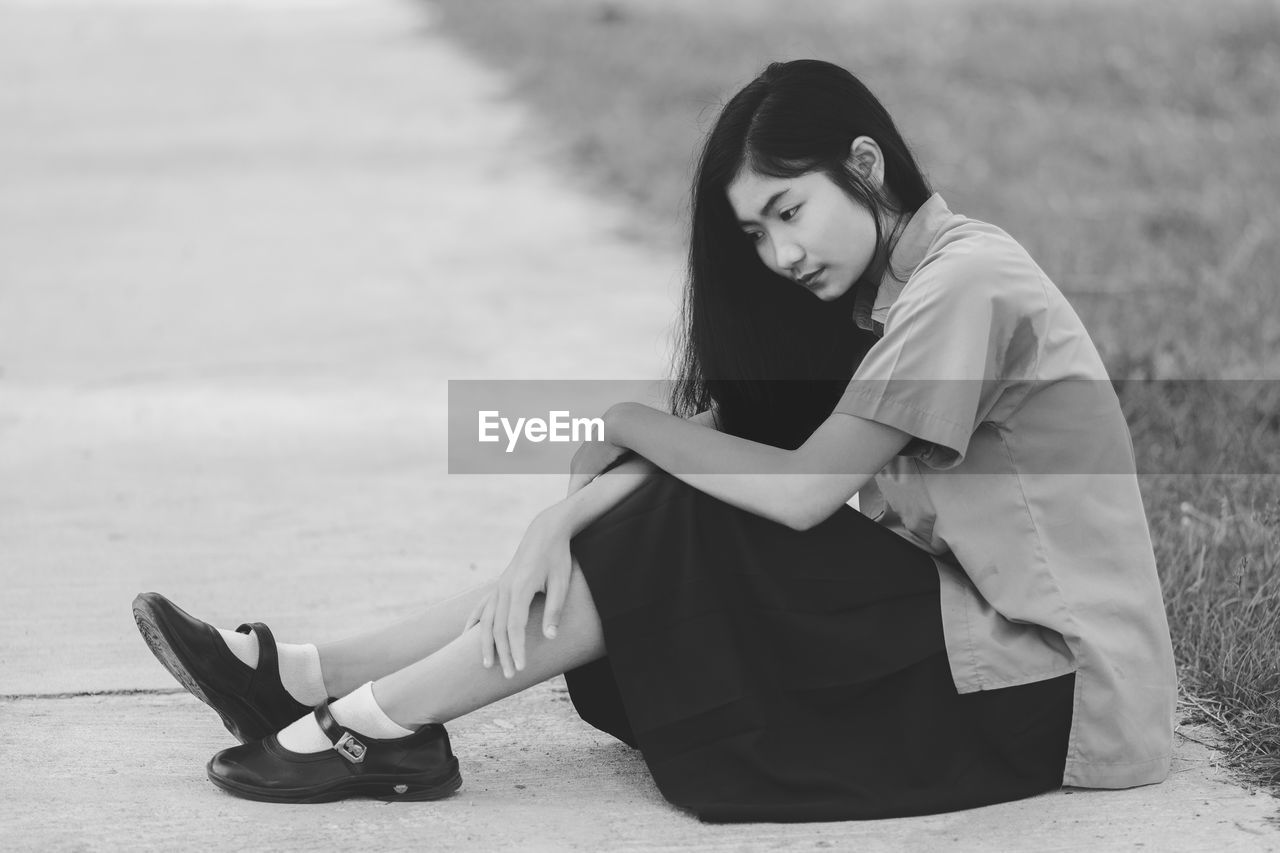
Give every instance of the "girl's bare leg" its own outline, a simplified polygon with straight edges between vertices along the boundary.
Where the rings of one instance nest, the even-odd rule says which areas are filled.
[[[418,614],[381,628],[330,643],[317,644],[325,687],[331,696],[340,697],[366,682],[378,679],[430,656],[460,635],[466,620],[476,605],[494,584],[490,581],[435,604]],[[476,644],[476,657],[479,661],[478,640]]]
[[[405,727],[415,727],[431,722],[446,722],[605,655],[605,649],[599,617],[576,558],[556,639],[546,639],[541,632],[544,597],[536,597],[531,607],[526,632],[526,666],[506,679],[497,660],[488,670],[482,665],[478,626],[474,626],[427,657],[375,681],[373,688],[378,704],[391,719]]]

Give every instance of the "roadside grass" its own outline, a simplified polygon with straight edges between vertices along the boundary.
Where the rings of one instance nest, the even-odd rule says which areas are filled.
[[[445,28],[509,74],[515,96],[532,104],[567,175],[633,206],[639,238],[678,250],[687,224],[686,194],[696,150],[724,98],[772,60],[813,56],[846,65],[881,97],[951,208],[999,224],[1024,244],[1080,312],[1117,383],[1133,435],[1182,680],[1184,720],[1218,725],[1232,768],[1280,793],[1280,395],[1280,108],[1280,7],[1268,0],[1092,0],[1068,2],[901,0],[895,2],[680,0],[438,0]]]

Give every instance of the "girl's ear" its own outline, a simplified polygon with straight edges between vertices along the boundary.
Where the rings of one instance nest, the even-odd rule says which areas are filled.
[[[878,187],[883,185],[884,175],[884,159],[879,145],[871,138],[867,136],[859,136],[852,141],[850,148],[849,165]]]

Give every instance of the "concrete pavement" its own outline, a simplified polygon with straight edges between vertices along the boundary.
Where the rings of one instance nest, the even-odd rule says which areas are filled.
[[[1207,748],[1180,738],[1176,773],[1164,786],[1125,792],[1069,792],[961,814],[861,824],[705,826],[665,803],[637,754],[577,720],[559,678],[449,725],[466,781],[458,796],[435,804],[346,803],[296,809],[237,801],[206,783],[202,763],[229,738],[210,712],[175,687],[139,640],[127,606],[135,592],[154,588],[220,625],[263,618],[283,640],[312,641],[396,617],[501,571],[533,512],[560,496],[564,477],[447,476],[444,451],[448,378],[645,378],[662,376],[681,263],[623,240],[627,212],[583,193],[540,158],[541,137],[497,77],[441,38],[428,7],[409,2],[0,2],[0,682],[0,845],[7,849],[314,849],[957,849],[1276,849],[1275,801],[1230,784]]]

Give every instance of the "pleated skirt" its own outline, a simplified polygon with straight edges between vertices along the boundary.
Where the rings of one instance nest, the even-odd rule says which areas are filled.
[[[1061,786],[1072,712],[1074,674],[1005,689],[958,694],[951,676],[941,622],[937,570],[930,555],[848,506],[814,528],[800,532],[729,505],[660,472],[573,539],[571,544],[601,620],[607,656],[565,674],[571,699],[582,720],[640,750],[656,785],[668,801],[708,822],[776,822],[869,819],[938,813],[1028,797]]]

